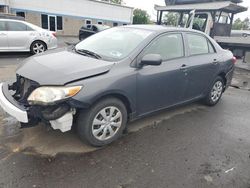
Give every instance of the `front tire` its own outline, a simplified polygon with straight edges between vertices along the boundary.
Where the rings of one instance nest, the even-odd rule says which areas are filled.
[[[119,138],[122,134],[126,126],[127,120],[127,111],[125,105],[119,100],[115,98],[106,98],[97,103],[87,110],[81,111],[78,117],[77,122],[77,131],[80,138],[84,141],[93,146],[100,147],[111,143]]]
[[[222,96],[224,89],[225,85],[224,81],[222,77],[218,76],[215,80],[207,95],[205,99],[205,104],[209,106],[215,106],[220,100]]]
[[[31,45],[30,50],[32,54],[38,54],[42,53],[46,51],[46,46],[44,42],[40,41],[34,41]]]

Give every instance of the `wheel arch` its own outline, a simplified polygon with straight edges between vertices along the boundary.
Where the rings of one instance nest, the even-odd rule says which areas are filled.
[[[30,45],[30,50],[33,50],[31,48],[34,43],[37,42],[42,42],[45,46],[45,47],[47,51],[48,47],[47,43],[42,40],[38,39],[34,40]]]
[[[227,82],[226,73],[225,72],[221,72],[217,75],[219,76],[223,79],[224,83],[224,86],[226,86]],[[225,91],[226,88],[224,87],[223,91]]]
[[[91,106],[106,98],[115,98],[120,100],[125,106],[129,115],[130,115],[131,113],[132,115],[135,110],[135,108],[131,99],[125,94],[118,91],[114,91],[112,92],[108,92],[104,93],[101,95],[99,95],[94,98],[91,103]]]

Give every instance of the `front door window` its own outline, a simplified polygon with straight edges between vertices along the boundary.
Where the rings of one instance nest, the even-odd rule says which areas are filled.
[[[160,54],[164,62],[165,61],[172,59],[179,58],[184,56],[184,49],[182,35],[178,33],[174,33],[176,34],[168,34],[160,37],[153,42],[145,51],[145,55],[148,54]]]

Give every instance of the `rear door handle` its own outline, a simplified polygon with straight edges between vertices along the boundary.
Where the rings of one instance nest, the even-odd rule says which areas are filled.
[[[8,34],[2,33],[0,33],[1,36],[6,36]]]

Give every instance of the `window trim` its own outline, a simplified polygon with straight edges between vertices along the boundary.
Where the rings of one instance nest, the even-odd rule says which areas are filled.
[[[175,34],[180,34],[182,39],[183,47],[183,56],[169,59],[163,60],[162,61],[163,63],[174,60],[181,59],[186,57],[185,40],[184,35],[183,37],[183,32],[173,31],[169,31],[171,32],[165,32],[158,35],[151,40],[143,49],[139,54],[137,57],[137,64],[136,62],[137,66],[138,66],[145,54],[145,51],[150,47],[153,42],[157,40],[161,37],[168,35]]]
[[[63,31],[64,29],[64,24],[63,20],[64,22],[64,17],[59,15],[47,14],[41,14],[40,17],[41,24],[41,28],[45,29],[46,30],[51,31],[50,28],[50,17],[54,17],[55,19],[55,32],[59,31]],[[43,26],[42,17],[45,16],[48,18],[46,20],[47,24],[47,28],[44,28]],[[61,17],[62,19],[62,29],[58,29],[58,17]]]
[[[50,25],[50,17],[54,17],[55,19],[55,31],[53,31],[51,32],[56,32],[57,30],[57,16],[56,15],[48,14],[48,31],[52,31],[51,30]]]
[[[208,38],[208,37],[200,33],[192,32],[185,32],[184,35],[185,39],[185,43],[187,51],[187,55],[188,57],[199,56],[204,55],[213,54],[217,53],[216,49],[212,43]],[[188,38],[187,36],[188,34],[200,36],[206,39],[207,43],[208,51],[208,53],[196,54],[192,54],[190,53],[191,51],[188,44]],[[214,53],[211,53],[209,49],[208,42],[210,42],[210,43],[214,49]]]

